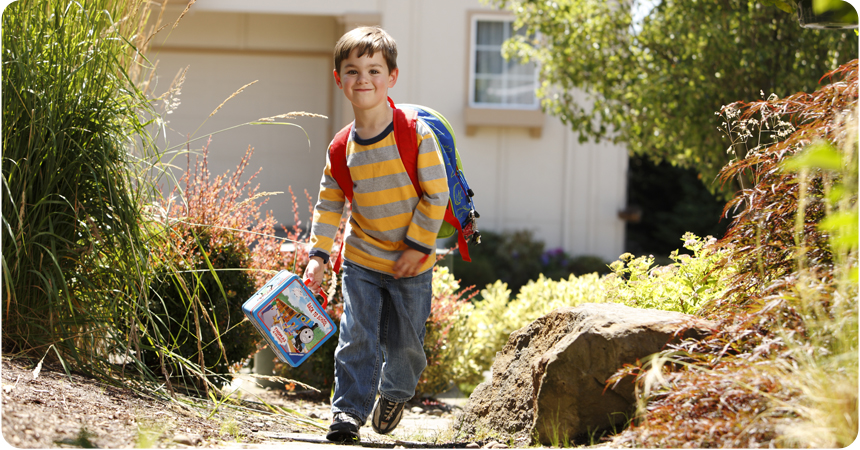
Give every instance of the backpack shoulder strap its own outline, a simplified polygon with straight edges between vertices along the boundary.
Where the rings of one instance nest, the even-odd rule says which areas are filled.
[[[329,147],[329,159],[331,166],[332,175],[348,200],[351,202],[353,197],[353,184],[350,172],[347,166],[346,153],[346,148],[350,133],[354,125],[354,122],[345,127],[336,134]]]
[[[418,150],[416,134],[416,123],[418,118],[417,111],[410,109],[397,109],[393,101],[389,96],[388,100],[389,104],[394,110],[394,132],[396,145],[400,154],[401,160],[417,193],[419,198],[423,195],[423,191],[420,186],[417,175],[417,164]]]

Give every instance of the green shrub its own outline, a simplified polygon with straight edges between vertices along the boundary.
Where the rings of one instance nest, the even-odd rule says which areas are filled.
[[[456,365],[460,374],[458,384],[462,392],[468,394],[483,380],[483,372],[489,369],[497,351],[502,348],[497,345],[503,338],[506,343],[507,337],[504,330],[511,327],[501,327],[501,321],[510,299],[511,292],[505,283],[497,281],[481,291],[482,300],[474,302],[463,310],[466,320],[456,323],[456,330],[453,334],[460,340],[458,345],[461,349]]]
[[[516,295],[522,286],[541,275],[553,279],[564,279],[572,274],[579,275],[596,272],[602,274],[610,272],[605,261],[595,256],[584,256],[572,257],[559,248],[544,251],[544,243],[535,239],[532,232],[527,229],[518,231],[498,233],[490,231],[482,231],[482,244],[469,247],[471,262],[456,262],[454,266],[454,274],[464,286],[483,287],[501,280]]]
[[[242,304],[258,290],[250,273],[241,269],[249,266],[250,250],[237,236],[226,235],[214,236],[208,229],[199,227],[182,230],[192,235],[197,245],[189,248],[182,261],[183,270],[171,271],[165,266],[165,276],[151,286],[153,297],[151,304],[152,323],[148,333],[164,337],[168,344],[160,350],[181,358],[167,358],[166,369],[173,376],[182,377],[184,358],[215,374],[209,379],[217,385],[228,384],[231,380],[228,374],[230,366],[255,354],[260,337],[251,323],[243,320]],[[152,350],[144,352],[145,361],[155,373],[161,373],[161,359],[151,346]]]
[[[711,237],[703,239],[687,232],[683,237],[684,247],[694,254],[679,254],[678,250],[673,251],[669,258],[674,262],[664,266],[654,266],[654,256],[644,256],[635,258],[629,253],[622,254],[619,260],[609,265],[613,272],[602,280],[608,300],[634,307],[672,311],[694,314],[703,306],[722,296],[726,288],[725,278],[729,272],[716,270],[716,264],[725,254],[716,248],[716,239]]]
[[[459,283],[449,272],[448,268],[436,266],[433,275],[433,298],[430,316],[425,324],[426,330],[424,342],[424,351],[427,357],[427,366],[422,374],[416,389],[419,393],[431,396],[446,391],[453,383],[460,383],[463,373],[458,363],[461,356],[463,341],[458,333],[462,328],[455,326],[465,319],[464,312],[468,312],[469,301],[474,295],[467,290],[461,291]]]

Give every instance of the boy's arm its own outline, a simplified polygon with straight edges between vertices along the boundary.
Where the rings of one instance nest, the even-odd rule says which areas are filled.
[[[334,239],[341,221],[345,204],[345,195],[331,173],[331,163],[328,150],[326,156],[326,166],[320,184],[319,199],[314,209],[310,240],[309,261],[304,278],[311,280],[311,288],[315,293],[318,289],[334,243]]]
[[[443,158],[436,142],[427,126],[420,121],[415,125],[419,141],[417,162],[418,168],[417,174],[419,183],[423,191],[423,195],[414,211],[411,223],[407,231],[405,242],[408,246],[426,255],[430,255],[435,247],[438,232],[442,224],[449,199],[449,192],[447,182],[447,177]]]

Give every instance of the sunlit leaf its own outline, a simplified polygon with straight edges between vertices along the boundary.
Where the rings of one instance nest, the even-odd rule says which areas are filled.
[[[830,191],[827,195],[827,200],[831,205],[835,205],[846,193],[847,191],[843,185],[839,184],[840,185],[833,186]]]
[[[828,231],[832,234],[832,242],[834,246],[839,249],[845,249],[856,248],[858,244],[858,213],[856,209],[852,211],[838,212],[822,220],[819,225],[820,229]]]
[[[797,172],[804,168],[813,169],[813,168],[836,171],[842,169],[842,159],[837,150],[833,145],[825,141],[818,141],[810,145],[800,153],[781,164],[783,170],[791,172]]]
[[[764,0],[763,3],[774,6],[788,13],[794,13],[795,11],[794,3],[781,0]]]

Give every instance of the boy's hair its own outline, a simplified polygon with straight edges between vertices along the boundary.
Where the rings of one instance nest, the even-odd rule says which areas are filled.
[[[353,50],[357,50],[357,56],[360,57],[365,55],[372,56],[377,52],[381,52],[386,62],[389,72],[397,68],[396,57],[397,59],[397,49],[395,40],[383,29],[377,26],[367,26],[356,28],[346,33],[339,39],[335,47],[334,53],[335,67],[340,76],[340,65],[343,60],[347,59]]]

